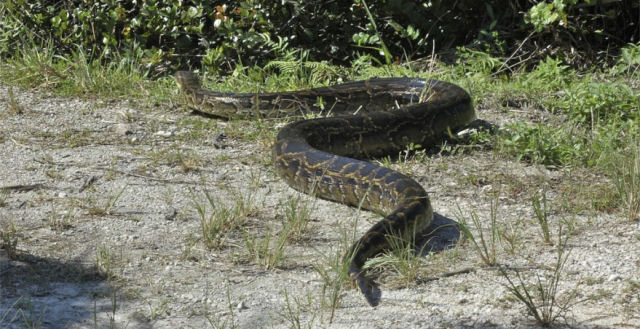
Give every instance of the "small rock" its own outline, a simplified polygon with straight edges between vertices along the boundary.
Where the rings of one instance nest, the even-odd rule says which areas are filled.
[[[613,274],[609,276],[607,280],[609,282],[618,281],[622,280],[622,277],[618,274]]]
[[[123,109],[116,111],[116,113],[120,120],[128,121],[128,122],[132,121],[136,118],[137,114],[135,110],[131,109]]]
[[[133,130],[130,124],[123,123],[119,123],[114,126],[114,132],[119,135],[129,135],[133,134]]]
[[[481,191],[485,193],[489,192],[493,190],[493,186],[490,184],[486,185],[485,185],[481,187]]]
[[[165,216],[165,220],[171,221],[175,219],[177,215],[177,211],[176,209],[172,209],[172,211],[168,214]]]
[[[239,311],[244,309],[248,309],[249,308],[245,305],[244,301],[240,301],[237,305],[236,307]]]
[[[163,137],[168,137],[172,136],[173,133],[171,131],[167,131],[159,130],[155,133],[155,135]]]

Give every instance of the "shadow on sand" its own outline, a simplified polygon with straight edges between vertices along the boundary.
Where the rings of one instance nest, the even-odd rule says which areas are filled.
[[[13,259],[8,259],[6,250],[0,250],[0,328],[22,328],[26,327],[43,328],[59,328],[96,326],[102,327],[109,322],[108,315],[114,309],[113,296],[113,287],[106,282],[106,278],[100,274],[93,264],[85,264],[75,261],[62,261],[50,258],[40,257],[19,252]]]

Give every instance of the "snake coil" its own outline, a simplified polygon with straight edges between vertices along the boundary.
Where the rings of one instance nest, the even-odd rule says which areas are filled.
[[[360,237],[344,257],[349,266],[349,273],[371,306],[378,305],[381,295],[378,285],[368,277],[363,268],[366,260],[390,248],[387,236],[391,235],[408,240],[429,226],[433,218],[433,212],[427,193],[417,181],[401,173],[363,160],[369,158],[393,155],[412,146],[428,147],[437,144],[449,135],[460,130],[476,119],[470,95],[460,87],[443,81],[412,78],[384,78],[350,82],[333,86],[288,92],[264,93],[233,93],[215,92],[201,88],[198,77],[193,72],[179,71],[174,75],[190,105],[199,111],[221,117],[267,117],[300,116],[317,111],[326,111],[336,116],[296,121],[284,127],[279,131],[272,149],[273,162],[278,173],[290,187],[307,194],[376,212],[384,217]]]

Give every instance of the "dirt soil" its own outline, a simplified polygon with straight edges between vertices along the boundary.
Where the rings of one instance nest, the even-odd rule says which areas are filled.
[[[568,243],[569,257],[563,269],[557,295],[560,301],[568,298],[571,303],[556,320],[557,326],[575,328],[640,328],[640,222],[627,220],[619,210],[596,207],[599,198],[606,196],[611,183],[599,175],[576,169],[552,170],[499,156],[496,151],[478,147],[462,152],[443,152],[390,165],[411,175],[427,189],[438,217],[427,245],[450,245],[423,253],[415,279],[405,280],[391,268],[382,269],[378,277],[383,293],[380,305],[372,309],[352,285],[339,286],[339,304],[330,306],[331,282],[321,275],[352,240],[379,219],[377,215],[296,193],[278,178],[270,163],[269,141],[260,138],[253,140],[240,136],[261,128],[251,121],[229,122],[195,116],[176,104],[152,104],[144,100],[116,101],[54,97],[40,92],[14,90],[15,100],[10,99],[7,86],[0,86],[0,227],[8,238],[0,251],[0,328],[77,328],[100,327],[129,328],[533,328],[538,327],[523,305],[508,290],[497,266],[485,266],[469,240],[459,239],[457,229],[451,225],[474,212],[488,229],[492,202],[497,203],[496,221],[503,238],[497,242],[497,263],[520,270],[526,282],[535,284],[537,275],[545,286],[556,260],[556,233],[560,223],[569,223],[573,231]],[[284,246],[283,260],[269,267],[247,246],[282,228],[287,202],[299,199],[311,208],[310,230]],[[198,204],[210,213],[205,191],[220,204],[232,204],[246,197],[253,209],[243,221],[243,226],[232,230],[220,248],[209,248],[204,243]],[[497,108],[488,102],[477,105],[478,116],[502,126],[507,122],[561,120],[523,104],[518,108]],[[545,244],[530,199],[535,192],[546,193],[553,245]],[[220,147],[219,133],[227,133],[226,147]]]

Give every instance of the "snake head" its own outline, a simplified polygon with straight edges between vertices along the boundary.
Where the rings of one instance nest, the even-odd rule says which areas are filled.
[[[363,294],[369,305],[373,307],[377,306],[380,302],[381,296],[381,291],[378,285],[371,279],[366,276],[363,271],[353,266],[351,266],[349,270],[349,274],[351,278],[355,282],[359,289]]]

